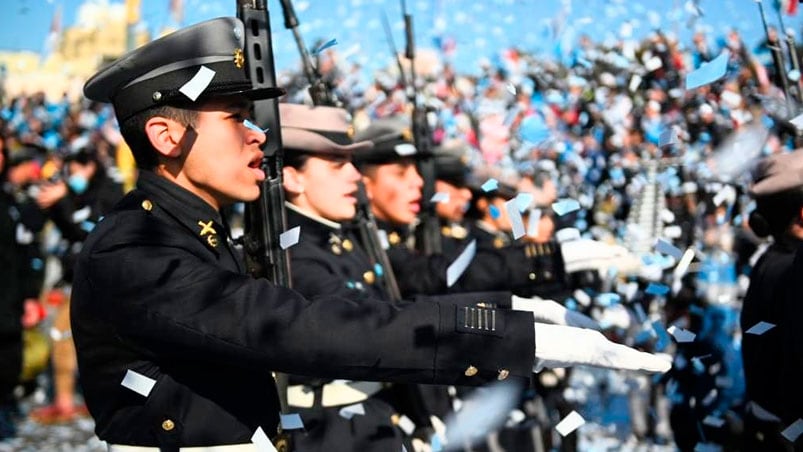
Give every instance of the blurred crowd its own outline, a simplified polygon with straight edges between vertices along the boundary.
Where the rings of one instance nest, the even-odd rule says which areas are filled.
[[[533,193],[533,208],[547,210],[560,201],[576,200],[580,209],[555,217],[558,238],[580,236],[623,245],[642,259],[638,277],[621,277],[614,268],[592,280],[578,281],[571,296],[557,301],[595,317],[611,338],[646,350],[671,354],[675,363],[670,373],[654,378],[613,371],[545,371],[537,375],[542,423],[551,427],[572,407],[622,444],[665,444],[692,451],[701,445],[739,451],[745,400],[740,348],[739,312],[755,254],[766,244],[747,227],[749,170],[757,158],[796,149],[796,132],[767,43],[746,44],[733,29],[718,39],[699,31],[689,43],[657,32],[640,41],[595,42],[583,36],[569,55],[559,59],[531,55],[511,48],[480,64],[477,74],[459,74],[450,66],[448,52],[429,65],[419,64],[414,98],[394,66],[370,76],[339,56],[336,46],[316,55],[320,74],[352,116],[357,130],[377,118],[411,112],[413,100],[425,110],[436,146],[457,142],[471,146],[474,170],[502,180],[512,174],[520,191]],[[13,221],[3,223],[2,238],[13,238],[19,252],[16,276],[8,272],[1,297],[18,296],[25,300],[22,310],[1,306],[4,328],[14,329],[6,319],[20,318],[24,336],[23,367],[4,380],[0,412],[0,440],[14,436],[14,423],[26,415],[42,423],[65,422],[87,414],[81,400],[69,327],[69,298],[72,261],[92,227],[135,181],[133,164],[109,106],[85,101],[78,102],[35,95],[3,99],[0,114],[0,179],[3,199]],[[695,89],[685,89],[685,76],[724,53],[728,59],[725,76]],[[290,91],[285,102],[309,102],[303,71],[290,70],[280,73],[280,83]],[[545,439],[554,447],[570,451],[583,443],[550,433]],[[38,393],[40,406],[30,411],[20,409],[19,401]],[[681,339],[678,330],[692,333],[693,341]],[[613,400],[625,400],[619,409]]]

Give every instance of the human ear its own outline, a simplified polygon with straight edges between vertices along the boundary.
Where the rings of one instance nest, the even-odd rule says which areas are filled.
[[[283,167],[283,186],[286,191],[293,195],[299,195],[304,193],[304,177],[296,168],[290,167]]]
[[[147,121],[145,125],[145,132],[153,148],[162,156],[170,158],[178,158],[181,154],[182,148],[181,143],[187,128],[175,121],[161,116],[154,116]]]

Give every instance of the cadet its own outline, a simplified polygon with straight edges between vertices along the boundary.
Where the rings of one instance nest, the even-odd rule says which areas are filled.
[[[790,291],[790,280],[800,277],[792,272],[795,253],[803,241],[803,149],[791,153],[774,155],[759,161],[754,172],[754,182],[749,190],[756,203],[756,209],[750,214],[749,223],[754,233],[760,237],[772,236],[772,242],[755,264],[750,274],[750,284],[744,299],[740,322],[743,333],[763,321],[778,326],[760,334],[744,334],[742,338],[742,352],[744,367],[747,403],[745,423],[745,441],[748,450],[793,450],[792,446],[778,433],[786,427],[780,418],[789,399],[785,387],[780,384],[781,366],[783,359],[783,349],[789,346],[783,335],[783,330],[790,322],[792,328],[799,328],[799,317],[784,317],[783,301],[790,296],[798,297],[799,293]]]
[[[92,77],[83,88],[87,98],[112,103],[124,138],[131,148],[140,170],[137,186],[90,233],[77,263],[73,289],[72,322],[81,378],[89,410],[96,422],[96,434],[114,450],[173,450],[193,446],[220,446],[217,450],[257,450],[251,439],[256,434],[276,435],[280,407],[270,371],[330,378],[471,385],[502,379],[527,380],[535,367],[567,365],[580,359],[601,365],[667,371],[669,364],[658,357],[621,346],[600,347],[598,333],[577,328],[572,349],[557,350],[540,341],[571,342],[562,334],[534,324],[532,314],[484,309],[481,316],[496,320],[481,325],[465,317],[460,305],[447,300],[394,306],[367,298],[324,295],[311,302],[292,290],[246,276],[230,247],[219,209],[235,202],[256,200],[264,174],[259,168],[266,135],[247,122],[252,100],[280,96],[284,91],[277,88],[253,89],[242,65],[243,24],[235,18],[218,18],[182,29],[128,53]],[[209,84],[198,89],[197,73],[214,74]]]

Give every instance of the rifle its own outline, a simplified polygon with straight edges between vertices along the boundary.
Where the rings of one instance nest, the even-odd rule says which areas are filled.
[[[790,118],[795,116],[797,110],[794,105],[792,97],[783,56],[781,50],[779,38],[772,42],[770,35],[763,6],[762,0],[755,0],[759,8],[767,42],[767,46],[772,55],[774,65],[782,86],[783,91],[786,99],[787,109]]]
[[[418,169],[424,181],[422,192],[422,208],[419,219],[420,223],[416,229],[416,247],[426,255],[439,254],[442,250],[439,220],[437,216],[435,203],[431,201],[435,193],[435,162],[431,152],[432,147],[430,130],[428,125],[426,108],[419,105],[417,97],[415,68],[414,64],[415,50],[412,15],[407,13],[405,0],[401,0],[405,29],[406,45],[405,56],[410,62],[411,79],[406,88],[408,100],[413,104],[412,129],[414,141],[417,152],[424,155],[424,159],[419,162]]]
[[[310,84],[309,93],[313,101],[313,105],[323,105],[340,107],[340,101],[336,98],[323,81],[321,75],[316,66],[312,64],[312,61],[298,29],[299,22],[296,15],[292,4],[292,0],[280,0],[282,8],[284,20],[284,26],[292,31],[300,54],[304,72]]]
[[[246,204],[244,219],[244,233],[242,240],[247,272],[254,278],[265,278],[280,286],[290,287],[291,281],[288,253],[280,248],[279,236],[286,228],[286,216],[282,183],[282,148],[277,98],[254,101],[253,110],[255,124],[273,134],[264,146],[261,167],[267,177],[260,185],[260,195],[257,200]],[[238,0],[237,16],[244,24],[245,42],[244,57],[249,79],[255,88],[276,86],[276,79],[268,9],[264,0]],[[281,412],[288,413],[287,392],[287,375],[275,373],[275,377]],[[275,441],[277,450],[286,452],[292,449],[289,436],[283,431],[280,423]]]

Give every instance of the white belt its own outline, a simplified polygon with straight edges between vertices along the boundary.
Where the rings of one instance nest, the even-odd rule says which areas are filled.
[[[181,452],[259,452],[256,445],[252,443],[243,444],[212,446],[182,447],[178,449]],[[160,452],[159,447],[140,446],[118,445],[110,444],[108,447],[109,452]]]
[[[376,382],[337,381],[324,385],[322,388],[321,405],[326,407],[350,405],[361,402],[382,390],[383,384]],[[315,388],[305,385],[295,385],[287,387],[288,404],[295,407],[310,408],[314,406],[315,392]]]

